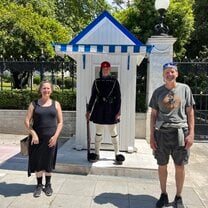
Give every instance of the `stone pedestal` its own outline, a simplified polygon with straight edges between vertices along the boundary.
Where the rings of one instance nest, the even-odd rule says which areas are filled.
[[[168,62],[172,62],[173,58],[173,44],[175,43],[176,39],[171,36],[151,36],[153,37],[149,38],[147,43],[148,45],[152,45],[154,46],[150,54],[149,55],[149,60],[147,70],[147,104],[148,104],[151,98],[153,91],[164,83],[163,80],[163,73],[162,75],[163,69],[163,65]],[[150,135],[150,108],[148,108],[146,122],[146,137],[147,141],[149,141]]]

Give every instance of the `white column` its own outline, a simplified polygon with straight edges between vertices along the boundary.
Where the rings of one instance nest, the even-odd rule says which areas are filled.
[[[164,64],[168,62],[172,62],[173,58],[173,44],[175,43],[176,39],[171,36],[153,36],[147,40],[147,45],[152,45],[154,46],[149,56],[149,60],[147,68],[147,97],[146,95],[147,101],[146,99],[147,103],[148,104],[151,98],[152,94],[155,89],[163,84],[163,79],[162,75],[163,69],[162,70],[163,64]],[[150,135],[150,111],[149,107],[147,111],[146,128],[146,137],[147,141],[149,141]]]

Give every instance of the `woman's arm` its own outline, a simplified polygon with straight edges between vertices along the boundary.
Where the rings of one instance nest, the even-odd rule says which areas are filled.
[[[32,102],[31,102],[28,108],[24,122],[26,128],[28,132],[32,137],[32,138],[31,144],[37,144],[39,143],[39,139],[36,133],[32,127],[33,115],[34,107]]]
[[[57,112],[57,126],[55,134],[53,135],[49,141],[49,147],[52,147],[56,145],[57,141],[63,127],[63,116],[61,106],[59,102],[57,101],[55,101],[55,104]]]

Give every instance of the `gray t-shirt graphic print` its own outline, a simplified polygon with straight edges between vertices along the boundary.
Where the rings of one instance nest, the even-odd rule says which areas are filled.
[[[192,93],[188,85],[181,83],[176,82],[178,83],[177,84],[175,88],[171,90],[167,89],[164,85],[156,89],[153,93],[152,97],[148,106],[158,111],[158,114],[156,122],[156,128],[160,129],[159,128],[166,123],[176,124],[177,125],[181,125],[181,127],[187,127],[187,124],[186,107],[194,105],[195,103]]]

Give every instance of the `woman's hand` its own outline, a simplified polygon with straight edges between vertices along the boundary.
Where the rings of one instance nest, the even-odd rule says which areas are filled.
[[[53,136],[52,136],[49,141],[49,144],[48,145],[50,148],[56,146],[57,140],[57,138]]]
[[[31,145],[35,144],[39,144],[39,139],[37,135],[34,135],[32,136]]]

